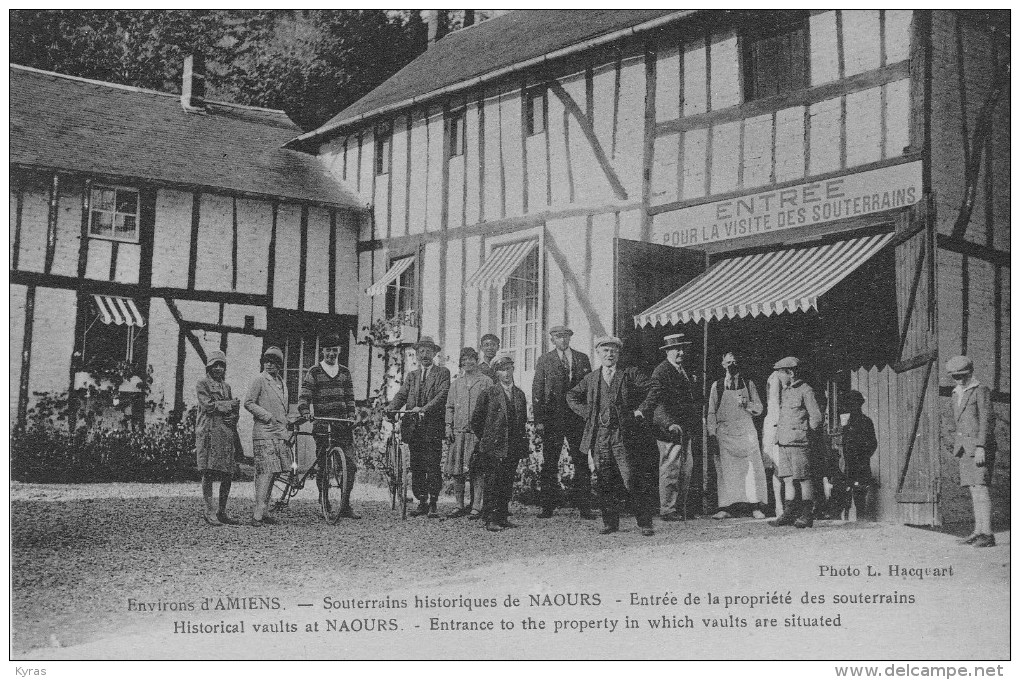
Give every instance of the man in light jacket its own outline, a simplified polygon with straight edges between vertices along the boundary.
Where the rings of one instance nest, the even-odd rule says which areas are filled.
[[[792,524],[798,528],[807,528],[813,526],[814,504],[811,471],[816,432],[822,423],[822,414],[812,388],[800,376],[800,361],[795,357],[786,357],[775,364],[774,369],[782,372],[781,404],[777,428],[778,458],[776,462],[778,475],[785,481],[786,503],[783,515],[768,523],[773,526],[783,526]],[[802,500],[799,509],[795,501],[795,482],[800,484]],[[797,516],[798,508],[802,513]]]
[[[952,394],[955,429],[953,453],[959,460],[961,485],[969,488],[972,499],[975,522],[974,532],[960,542],[982,548],[995,546],[995,540],[991,524],[991,501],[989,491],[995,458],[993,417],[990,389],[979,383],[973,376],[974,369],[972,361],[965,356],[955,356],[946,363],[946,370],[956,383]]]
[[[251,413],[254,419],[252,434],[255,463],[255,506],[251,522],[254,527],[266,524],[276,524],[277,520],[268,514],[268,508],[274,475],[288,471],[293,462],[287,442],[289,435],[287,428],[289,403],[286,385],[282,377],[284,354],[279,348],[271,346],[263,354],[263,372],[252,381],[244,402],[245,409]]]

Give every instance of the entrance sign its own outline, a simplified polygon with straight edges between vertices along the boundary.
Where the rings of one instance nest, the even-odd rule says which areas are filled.
[[[653,217],[651,242],[676,247],[687,247],[798,227],[814,225],[909,206],[919,202],[921,195],[921,162],[917,161],[783,188],[764,191],[658,214]]]

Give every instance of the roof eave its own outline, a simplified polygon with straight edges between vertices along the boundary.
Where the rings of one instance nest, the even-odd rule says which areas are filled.
[[[301,135],[286,143],[283,147],[306,152],[313,149],[315,144],[322,141],[336,131],[371,118],[402,109],[452,93],[472,88],[485,82],[511,74],[594,47],[615,41],[628,36],[654,29],[672,22],[686,18],[703,10],[681,10],[629,27],[598,36],[530,59],[514,63],[496,70],[419,95],[379,107],[350,118],[327,124]]]

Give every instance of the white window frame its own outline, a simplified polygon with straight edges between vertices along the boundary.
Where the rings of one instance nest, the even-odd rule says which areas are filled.
[[[131,243],[138,243],[140,231],[140,199],[141,191],[136,187],[98,183],[91,186],[89,196],[88,238]],[[136,197],[134,213],[118,212],[116,191],[129,191],[134,193]],[[133,237],[116,236],[116,219],[118,215],[134,217],[135,227]],[[111,226],[111,234],[107,235],[94,233],[93,228],[95,216],[103,213],[112,215]],[[105,191],[115,191],[114,207],[113,211],[97,208],[96,192]]]
[[[387,284],[387,291],[385,297],[385,312],[388,318],[400,317],[406,321],[408,325],[419,327],[419,322],[417,313],[419,289],[419,282],[418,271],[419,263],[417,255],[406,256],[414,261],[393,281]],[[400,309],[400,290],[411,290],[409,309]],[[391,289],[395,291],[394,296],[394,309],[391,315],[388,304]],[[390,268],[406,257],[393,257],[389,263]],[[401,280],[408,276],[411,278],[411,284],[407,286],[401,286]]]

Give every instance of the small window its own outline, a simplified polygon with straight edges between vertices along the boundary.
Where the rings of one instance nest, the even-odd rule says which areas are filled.
[[[741,35],[745,102],[795,91],[807,87],[809,70],[808,53],[808,19],[803,13],[779,13],[765,14],[755,26],[743,30]]]
[[[396,279],[387,286],[386,295],[386,316],[391,319],[401,316],[405,325],[417,326],[416,310],[417,306],[416,291],[416,268],[413,261]]]
[[[90,207],[89,233],[91,237],[130,242],[138,242],[139,191],[124,187],[94,186],[91,191]]]
[[[376,175],[383,175],[389,173],[390,153],[392,138],[392,128],[388,125],[376,127],[375,136],[375,171]]]
[[[546,94],[545,88],[537,88],[526,92],[525,117],[526,132],[528,136],[544,133],[546,129],[546,115],[547,111]]]
[[[465,123],[466,117],[464,108],[450,112],[448,119],[449,145],[449,157],[459,156],[464,153],[465,141]]]

